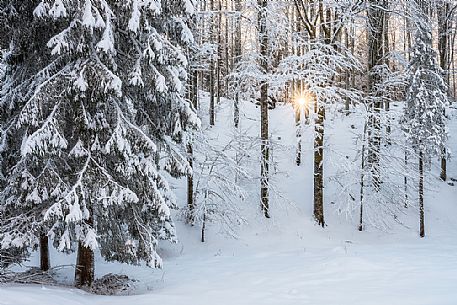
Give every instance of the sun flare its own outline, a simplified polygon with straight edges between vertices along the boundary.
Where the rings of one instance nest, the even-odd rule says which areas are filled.
[[[311,103],[313,98],[311,93],[309,92],[304,92],[296,95],[295,101],[298,106],[303,108],[304,107],[308,107]]]
[[[307,99],[304,97],[298,97],[297,101],[299,105],[300,106],[302,107],[306,105],[307,103]]]

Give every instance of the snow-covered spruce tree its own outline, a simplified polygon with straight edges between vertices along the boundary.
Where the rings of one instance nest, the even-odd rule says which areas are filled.
[[[447,88],[444,80],[442,76],[442,72],[436,60],[436,54],[432,44],[432,35],[431,22],[421,7],[419,1],[413,1],[414,9],[413,21],[416,25],[415,40],[409,70],[409,79],[407,93],[407,103],[405,107],[404,120],[405,130],[408,130],[407,137],[419,159],[419,201],[420,223],[420,236],[425,237],[424,214],[424,164],[428,163],[431,157],[440,154],[446,138],[444,109],[447,103]]]
[[[30,35],[34,48],[29,52],[48,52],[50,56],[41,57],[43,69],[27,77],[31,90],[20,99],[15,111],[6,116],[9,123],[3,143],[21,142],[3,149],[15,160],[5,168],[8,178],[2,191],[3,212],[7,217],[2,223],[0,235],[2,248],[25,248],[36,245],[41,231],[45,231],[59,251],[73,251],[78,243],[78,259],[75,279],[78,286],[91,285],[94,275],[94,250],[99,249],[104,259],[136,264],[145,261],[150,267],[160,267],[163,262],[155,250],[159,239],[175,240],[175,231],[169,210],[174,206],[174,197],[168,184],[160,170],[164,169],[176,176],[187,174],[188,168],[185,157],[180,156],[175,147],[185,136],[187,128],[198,124],[195,114],[182,95],[186,78],[186,58],[180,46],[192,42],[192,36],[186,24],[187,16],[193,12],[193,4],[191,0],[174,1],[132,0],[128,1],[100,0],[43,0],[39,1],[20,1],[25,10],[18,11],[18,17],[33,15],[33,21],[52,36],[44,42]],[[8,81],[3,91],[13,92],[24,82]],[[28,23],[19,23],[16,32],[18,37],[27,32]],[[13,79],[31,67],[25,65],[7,77]],[[9,95],[3,95],[3,103]]]
[[[8,47],[10,30],[8,25],[6,21],[8,13],[5,0],[0,3],[0,52]]]
[[[58,58],[54,61],[49,59],[51,55],[46,46],[46,42],[53,36],[52,31],[33,17],[33,11],[39,1],[1,1],[0,27],[6,30],[4,39],[8,40],[9,49],[5,53],[3,57],[3,69],[4,73],[1,78],[0,104],[1,136],[0,156],[1,160],[1,185],[0,218],[2,231],[9,230],[4,224],[13,220],[11,212],[19,214],[18,210],[9,208],[10,203],[6,198],[13,198],[11,193],[6,196],[5,187],[9,184],[6,179],[20,158],[21,139],[16,132],[16,119],[26,100],[32,96],[37,86],[49,76],[57,67]],[[8,249],[1,250],[10,253],[10,257],[17,256],[17,261],[24,259],[27,255],[28,248],[23,246],[29,242],[19,238],[17,243],[13,245],[8,245]],[[43,254],[47,253],[48,243],[47,238],[42,229],[36,229],[40,236],[40,248],[42,248]],[[41,269],[46,270],[49,266],[49,259],[46,255],[41,257]],[[23,232],[31,231],[30,227],[22,227]],[[16,168],[16,173],[20,174],[20,168]],[[24,215],[16,217],[28,217]],[[13,225],[12,229],[17,230]]]

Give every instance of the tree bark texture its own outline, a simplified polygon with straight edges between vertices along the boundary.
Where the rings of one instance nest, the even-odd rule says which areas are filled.
[[[261,193],[260,191],[261,199],[261,208],[266,218],[270,218],[269,203],[269,157],[270,153],[269,136],[268,98],[268,82],[263,78],[260,85],[261,124]],[[258,21],[259,23],[259,29],[260,61],[260,66],[264,74],[266,74],[268,69],[268,64],[267,60],[268,52],[268,35],[266,26],[267,20],[266,22],[267,15],[266,11],[267,5],[267,0],[258,0],[259,10],[260,8]]]
[[[48,237],[46,234],[42,233],[40,236],[40,269],[43,271],[47,271],[50,269],[50,265],[49,248]]]

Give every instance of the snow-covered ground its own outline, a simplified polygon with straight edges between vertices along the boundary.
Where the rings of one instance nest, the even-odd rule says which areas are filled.
[[[0,286],[0,305],[103,304],[159,304],[214,305],[263,304],[390,305],[457,305],[457,187],[439,182],[430,173],[433,184],[426,197],[426,239],[418,238],[418,216],[413,206],[401,220],[402,225],[393,223],[391,229],[383,231],[369,226],[365,232],[356,231],[356,220],[337,212],[339,198],[331,183],[326,191],[326,213],[327,227],[323,229],[315,225],[312,216],[312,128],[307,126],[303,140],[303,164],[299,168],[295,164],[294,149],[296,141],[293,114],[290,106],[280,106],[271,112],[272,138],[285,148],[273,153],[279,174],[273,180],[286,198],[272,201],[272,219],[266,220],[261,217],[257,202],[246,202],[245,213],[249,213],[249,224],[240,228],[238,239],[230,239],[209,228],[207,243],[199,243],[199,228],[190,228],[181,223],[177,223],[180,242],[174,245],[162,244],[160,252],[164,260],[164,269],[158,270],[97,261],[95,274],[122,273],[139,280],[135,295],[111,297],[92,295],[77,289],[69,288],[14,285]],[[350,127],[361,128],[362,123],[356,113],[347,117],[340,114],[328,116],[326,135],[327,147],[326,176],[332,176],[338,154],[354,156],[354,130]],[[226,102],[221,105],[213,134],[226,134],[232,106]],[[243,127],[256,134],[258,109],[253,105],[245,105]],[[457,111],[453,110],[450,125],[450,148],[457,152]],[[52,261],[54,265],[71,263],[75,258],[52,252]],[[59,272],[62,281],[71,284],[73,270],[70,266]],[[184,180],[175,184],[178,197],[184,203],[185,189]],[[457,160],[451,159],[449,163],[449,176],[457,179]],[[253,182],[252,197],[256,196],[258,186]],[[37,258],[33,257],[29,265],[37,265]]]
[[[310,246],[306,237],[296,240],[286,250],[278,241],[278,236],[273,236],[269,247],[265,246],[260,248],[253,246],[233,245],[233,249],[228,248],[197,255],[189,253],[168,260],[166,268],[163,272],[150,272],[150,281],[154,288],[149,292],[139,295],[124,297],[106,297],[90,295],[79,290],[44,287],[17,286],[0,288],[0,304],[31,304],[38,305],[61,304],[71,305],[76,304],[336,304],[422,305],[421,304],[452,305],[456,304],[457,296],[455,285],[457,278],[457,247],[454,239],[392,242],[367,242],[355,241],[351,243],[335,240],[320,246]]]

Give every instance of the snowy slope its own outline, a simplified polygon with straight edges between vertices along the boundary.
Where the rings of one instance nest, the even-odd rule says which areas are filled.
[[[280,106],[271,112],[272,139],[277,143],[273,153],[278,174],[272,179],[284,198],[278,197],[272,201],[272,220],[264,220],[261,216],[256,198],[258,190],[257,182],[252,182],[250,200],[242,205],[250,224],[240,228],[238,239],[229,239],[219,234],[216,228],[210,226],[207,244],[199,243],[199,228],[189,228],[178,222],[179,243],[175,245],[162,244],[161,252],[165,265],[163,271],[98,261],[96,265],[97,277],[110,272],[126,274],[139,280],[137,295],[122,297],[107,297],[91,295],[77,289],[18,285],[0,286],[0,305],[99,304],[196,304],[323,304],[436,305],[457,304],[457,238],[457,187],[438,182],[431,174],[434,190],[427,190],[426,207],[426,220],[427,236],[424,240],[418,239],[418,217],[413,208],[402,220],[403,225],[395,225],[391,230],[381,231],[372,227],[361,233],[356,230],[356,221],[344,213],[337,213],[340,198],[333,183],[329,183],[326,192],[326,219],[328,226],[324,229],[314,225],[312,214],[312,126],[305,127],[303,141],[303,163],[299,168],[295,164],[295,125],[291,106]],[[356,113],[347,117],[336,113],[328,117],[326,136],[327,147],[326,176],[330,177],[336,172],[336,164],[348,154],[350,161],[354,155],[354,133],[359,133],[362,122]],[[216,127],[209,131],[223,141],[228,137],[231,115],[231,104],[224,100],[218,112]],[[258,109],[249,103],[244,108],[242,128],[253,134],[258,134]],[[450,148],[457,152],[457,111],[453,111],[450,125]],[[52,264],[67,264],[75,258],[52,252]],[[174,183],[180,201],[185,202],[185,180]],[[59,273],[63,281],[71,285],[73,270],[70,266]],[[457,161],[451,160],[449,164],[449,176],[457,178]],[[33,257],[30,265],[37,264],[37,258]],[[359,131],[350,129],[353,124]]]

